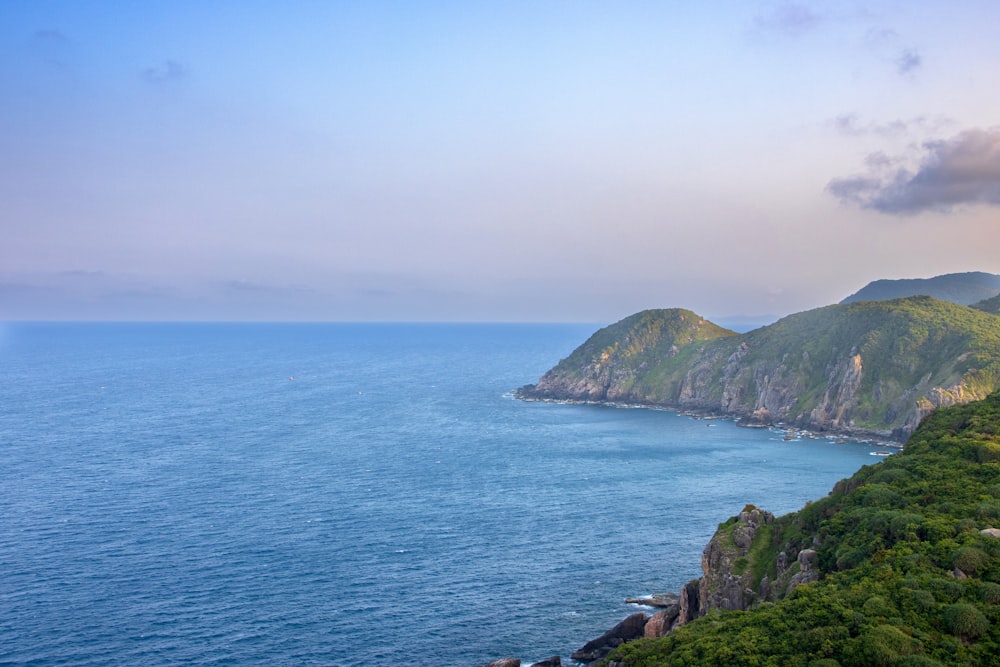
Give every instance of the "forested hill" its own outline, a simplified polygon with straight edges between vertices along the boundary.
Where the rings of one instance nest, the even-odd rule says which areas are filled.
[[[771,325],[743,334],[723,329],[687,310],[646,310],[599,331],[535,383],[518,389],[517,397],[532,400],[560,400],[639,404],[727,415],[758,423],[781,423],[821,431],[874,434],[903,440],[933,408],[981,399],[1000,386],[1000,320],[996,315],[925,296],[885,301],[871,301],[829,306],[789,316]]]
[[[1000,295],[976,303],[971,307],[996,315],[1000,315]]]
[[[870,300],[885,300],[920,295],[925,295],[962,305],[969,305],[1000,294],[1000,275],[978,272],[947,274],[925,279],[915,279],[877,280],[870,283],[857,292],[844,299],[841,303],[847,303]]]
[[[904,450],[838,483],[829,496],[759,527],[748,543],[740,515],[721,525],[712,542],[718,550],[737,549],[728,571],[751,602],[748,611],[712,611],[655,639],[642,639],[619,646],[606,663],[624,667],[766,665],[813,667],[1000,665],[1000,392],[982,401],[937,410],[919,426]],[[808,564],[809,574],[787,590],[775,585],[786,574],[796,574]],[[706,549],[706,577],[718,559],[710,560]]]

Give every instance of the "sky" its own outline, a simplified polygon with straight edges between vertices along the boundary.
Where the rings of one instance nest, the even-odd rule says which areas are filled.
[[[872,280],[1000,269],[1000,4],[994,0],[825,2],[459,1],[338,2],[1,0],[0,5],[0,320],[547,321],[612,322],[644,308],[685,307],[718,322],[760,321],[836,302]]]

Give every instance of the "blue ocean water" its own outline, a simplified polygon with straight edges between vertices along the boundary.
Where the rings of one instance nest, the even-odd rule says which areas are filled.
[[[406,665],[467,667],[511,654],[529,661],[571,652],[633,611],[624,597],[675,590],[700,573],[700,552],[718,524],[751,502],[777,513],[794,510],[872,460],[867,445],[820,439],[786,442],[780,433],[661,411],[519,402],[508,392],[535,379],[588,336],[594,325],[130,324],[0,324],[0,662],[87,665],[130,664]]]

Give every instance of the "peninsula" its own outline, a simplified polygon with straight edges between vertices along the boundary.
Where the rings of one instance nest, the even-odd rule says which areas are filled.
[[[982,309],[921,295],[882,301],[859,301],[833,305],[791,315],[767,326],[740,335],[685,309],[646,310],[601,329],[533,384],[519,388],[514,394],[520,399],[641,405],[733,417],[746,424],[781,425],[815,431],[904,441],[933,409],[982,399],[1000,386],[1000,318],[988,310],[992,300]]]

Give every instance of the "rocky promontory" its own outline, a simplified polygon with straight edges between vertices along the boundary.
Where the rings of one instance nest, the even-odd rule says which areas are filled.
[[[885,301],[838,304],[793,315],[743,335],[724,329],[685,309],[647,310],[601,329],[535,383],[518,389],[514,394],[520,399],[643,405],[729,416],[748,424],[781,424],[816,431],[904,440],[932,409],[982,399],[1000,385],[1000,322],[995,315],[977,309],[922,296]]]

